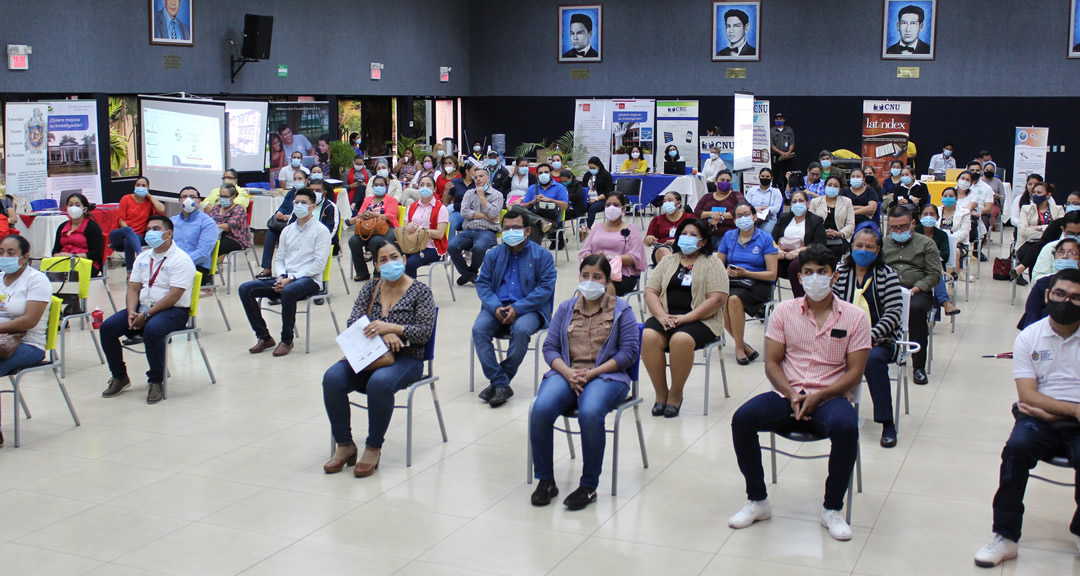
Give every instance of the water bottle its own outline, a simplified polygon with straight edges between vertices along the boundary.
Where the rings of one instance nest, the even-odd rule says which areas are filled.
[[[103,313],[100,308],[96,308],[92,313],[92,325],[93,329],[100,329],[100,327],[103,322]]]

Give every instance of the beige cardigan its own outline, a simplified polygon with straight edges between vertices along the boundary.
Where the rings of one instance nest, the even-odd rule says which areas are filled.
[[[711,292],[729,293],[729,279],[726,269],[716,255],[701,256],[697,259],[693,268],[691,285],[692,307],[696,308],[702,304]],[[663,258],[650,274],[647,288],[658,293],[666,309],[666,291],[672,277],[677,271],[681,262],[681,254],[673,253]],[[701,320],[718,338],[723,332],[723,321],[722,308],[718,307],[713,316]]]
[[[853,205],[851,199],[844,196],[839,196],[836,198],[835,213],[835,219],[838,229],[842,234],[845,240],[851,241],[855,228],[855,217]],[[827,218],[828,214],[828,207],[825,196],[820,196],[811,200],[809,207],[809,211],[820,216],[823,220]]]
[[[1039,225],[1039,217],[1038,208],[1034,204],[1028,203],[1021,207],[1020,212],[1020,216],[1015,223],[1017,224],[1017,247],[1031,241],[1039,240],[1044,232],[1047,225]],[[1064,217],[1064,208],[1057,205],[1053,198],[1048,198],[1048,206],[1052,220],[1058,219]]]

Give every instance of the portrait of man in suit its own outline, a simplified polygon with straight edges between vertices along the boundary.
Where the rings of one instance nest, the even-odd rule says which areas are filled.
[[[1071,0],[1069,27],[1069,42],[1068,44],[1071,48],[1068,54],[1068,58],[1072,59],[1076,59],[1080,58],[1080,20],[1078,20],[1078,4],[1080,4],[1080,0]]]
[[[190,45],[192,42],[192,38],[190,25],[191,21],[191,0],[151,0],[150,5],[152,12],[152,43]]]
[[[892,59],[933,59],[934,17],[936,13],[936,0],[914,2],[899,0],[886,0],[883,43],[886,47],[883,52],[883,58]]]
[[[744,0],[740,2],[713,2],[713,53],[712,57],[713,61],[732,60],[759,60],[758,47],[760,32],[759,3]]]
[[[754,48],[747,40],[746,33],[749,22],[749,18],[747,14],[740,10],[734,9],[726,11],[724,17],[726,35],[729,45],[718,52],[719,56],[752,56],[756,53]]]
[[[601,8],[599,4],[594,6],[571,6],[559,8],[560,34],[560,62],[601,62],[601,44],[600,40],[601,28]]]

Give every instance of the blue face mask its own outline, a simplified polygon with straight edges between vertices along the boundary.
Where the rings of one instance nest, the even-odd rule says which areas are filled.
[[[145,187],[135,187],[134,190],[135,195],[139,197],[147,197],[149,190]]]
[[[902,176],[900,179],[902,184],[909,184],[912,182],[913,178],[910,176]]]
[[[524,176],[528,174],[530,169],[526,166],[522,166],[524,167],[519,167],[517,171],[519,175]]]
[[[850,180],[850,184],[852,188],[859,188],[863,186],[864,180],[861,178],[851,178]]]
[[[1080,211],[1080,205],[1068,205],[1066,206],[1065,207],[1065,212],[1067,213],[1075,211]]]
[[[502,236],[503,242],[512,247],[520,245],[526,238],[524,229],[511,229],[509,230],[504,230]]]
[[[908,242],[912,238],[912,234],[911,230],[903,232],[891,232],[890,235],[892,239],[896,242],[900,243],[904,243]]]
[[[1078,269],[1078,265],[1080,265],[1077,260],[1058,258],[1054,260],[1053,266],[1055,271],[1060,271],[1068,269]],[[0,269],[3,269],[3,263],[0,261]],[[9,273],[5,270],[2,270],[6,273]]]
[[[688,255],[695,253],[699,250],[699,246],[700,238],[686,235],[683,235],[678,238],[677,244],[681,252]]]
[[[302,160],[300,159],[295,159],[295,158],[291,160],[291,165],[295,170],[295,168],[299,168],[301,166]]]
[[[944,207],[951,207],[955,206],[956,202],[956,198],[952,197],[943,197],[941,201]]]
[[[830,168],[832,164],[831,160],[821,160],[820,163],[822,167],[822,168],[826,169]]]
[[[2,272],[6,275],[17,273],[22,267],[19,262],[19,257],[0,257],[0,272]]]
[[[754,227],[754,218],[750,216],[745,216],[736,218],[735,223],[738,228],[743,231],[748,231]]]
[[[784,121],[782,120],[776,120],[774,123],[776,127],[783,127],[784,123]]]
[[[226,208],[230,207],[232,202],[231,198],[228,198],[222,197],[220,198],[219,199],[219,205]]]
[[[390,282],[394,282],[401,278],[405,271],[405,263],[400,259],[396,260],[390,261],[380,266],[380,273],[383,279]]]
[[[323,180],[323,174],[321,173],[312,173],[311,176],[311,180]]]
[[[931,216],[925,216],[920,218],[920,222],[924,228],[933,228],[937,226],[937,219]]]
[[[552,167],[557,170],[560,169],[563,165],[561,161],[556,160],[551,162]]]
[[[599,173],[599,169],[594,168],[590,168],[589,171],[589,173],[595,176],[596,175]]]
[[[373,193],[377,196],[381,197],[385,195],[387,190],[385,186],[373,186]]]
[[[830,198],[836,198],[839,194],[839,187],[826,187],[824,190],[825,195]]]
[[[418,191],[420,196],[425,199],[432,197],[434,193],[433,189],[426,187],[421,187]]]
[[[550,174],[545,172],[538,175],[538,180],[542,185],[546,185],[550,183],[551,179]]]
[[[856,265],[860,267],[868,267],[873,264],[877,257],[877,253],[872,251],[864,250],[853,250],[851,254]]]
[[[145,240],[152,249],[156,249],[164,243],[163,232],[159,230],[148,230],[145,235]]]
[[[678,153],[677,150],[672,150],[668,152],[669,157],[673,158],[677,157]]]
[[[895,177],[900,176],[901,172],[901,169],[895,168],[891,168],[890,171],[891,176]]]
[[[807,210],[807,205],[804,203],[793,203],[791,206],[791,211],[795,216],[800,217],[806,214]]]
[[[488,159],[486,164],[490,167],[494,167],[497,166],[499,160],[495,159]]]
[[[675,202],[672,202],[664,202],[661,207],[661,212],[664,214],[671,214],[675,212],[676,208]]]

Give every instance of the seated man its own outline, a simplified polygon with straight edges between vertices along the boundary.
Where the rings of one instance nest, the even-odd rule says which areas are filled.
[[[330,256],[331,244],[330,230],[314,219],[313,209],[316,204],[316,194],[309,187],[296,191],[292,212],[295,219],[282,232],[279,246],[273,260],[273,277],[246,282],[239,287],[238,292],[250,325],[258,338],[257,344],[248,350],[255,355],[275,346],[275,341],[270,335],[262,315],[259,298],[280,299],[282,323],[281,342],[273,352],[274,357],[283,356],[292,351],[297,302],[321,291],[323,271]]]
[[[195,265],[197,271],[203,274],[202,285],[212,284],[212,279],[210,275],[211,263],[211,257],[219,236],[219,230],[214,219],[199,209],[200,205],[200,196],[198,190],[190,185],[180,191],[181,214],[172,217],[174,243],[191,258]]]
[[[1030,472],[1039,461],[1059,457],[1067,457],[1080,480],[1080,353],[1080,270],[1068,269],[1055,274],[1046,293],[1049,316],[1025,328],[1015,339],[1013,357],[1013,372],[1019,399],[1013,410],[1016,421],[1002,453],[998,490],[993,500],[993,533],[989,542],[975,553],[974,562],[979,567],[992,567],[1017,556],[1024,510],[1023,499]],[[1069,530],[1080,548],[1080,508],[1072,516]]]
[[[1064,217],[1054,221],[1056,223],[1061,221],[1060,234],[1057,238],[1050,239],[1044,235],[1042,240],[1043,244],[1031,273],[1032,280],[1036,281],[1042,278],[1047,277],[1055,273],[1055,252],[1060,241],[1069,238],[1080,239],[1080,211],[1066,212]]]
[[[528,349],[531,336],[539,330],[547,326],[551,318],[557,274],[552,255],[541,246],[528,239],[530,231],[526,223],[524,210],[514,206],[502,219],[503,243],[488,251],[476,282],[477,291],[482,307],[472,329],[472,337],[477,357],[490,384],[478,396],[492,407],[502,406],[513,394],[510,385]],[[509,345],[503,362],[498,362],[492,341],[497,336],[509,336]]]
[[[154,214],[165,214],[166,210],[164,204],[149,194],[149,179],[143,175],[136,178],[133,193],[123,196],[119,202],[117,227],[109,233],[108,240],[110,247],[114,250],[124,252],[127,270],[130,274],[136,258],[145,243],[144,238],[149,217]]]
[[[829,438],[832,443],[821,523],[835,540],[850,540],[852,533],[841,512],[858,452],[858,416],[851,403],[861,382],[871,345],[871,330],[868,316],[862,309],[833,295],[830,287],[836,280],[836,255],[823,245],[815,244],[800,253],[800,278],[806,296],[781,302],[773,311],[766,334],[766,375],[775,390],[758,395],[739,408],[732,418],[733,441],[740,470],[745,477],[748,502],[727,522],[731,528],[740,529],[771,517],[771,507],[768,500],[758,434],[762,431],[778,432],[807,431]]]
[[[567,189],[553,177],[551,166],[545,163],[537,166],[537,174],[538,182],[530,186],[523,200],[522,205],[535,215],[551,222],[560,223],[562,219],[562,213],[569,205],[569,195]],[[566,239],[562,237],[557,249],[562,249]]]
[[[894,205],[890,210],[888,216],[889,235],[884,239],[883,250],[885,262],[896,271],[902,286],[910,290],[911,296],[908,327],[911,339],[921,345],[920,351],[913,354],[913,382],[923,386],[929,382],[926,374],[927,344],[929,330],[928,315],[934,305],[934,288],[938,285],[943,271],[939,249],[932,239],[923,234],[913,234],[914,226],[911,211],[901,205]]]
[[[336,202],[336,196],[331,185],[319,180],[311,180],[309,186],[315,195],[315,205],[310,209],[314,219],[320,222],[329,230],[331,237],[332,253],[337,255],[340,251],[338,239],[338,228],[341,223]],[[291,221],[296,221],[295,214]]]
[[[499,220],[504,201],[503,194],[490,185],[488,171],[482,167],[470,167],[474,186],[466,192],[461,203],[461,215],[463,219],[463,230],[449,240],[448,251],[452,261],[460,276],[457,280],[458,285],[474,282],[488,250],[497,244],[496,234],[499,229]],[[471,263],[467,264],[464,258],[464,253],[467,249],[472,251]]]
[[[111,376],[102,397],[109,398],[117,396],[131,385],[124,360],[120,337],[127,335],[142,335],[149,369],[147,373],[149,388],[147,404],[155,404],[163,398],[162,385],[165,372],[166,352],[165,336],[169,333],[183,328],[188,321],[191,295],[196,269],[190,257],[173,242],[174,225],[170,219],[162,215],[153,215],[148,218],[145,239],[151,249],[138,255],[129,278],[125,309],[120,310],[103,322],[100,328],[101,344],[107,360]]]

